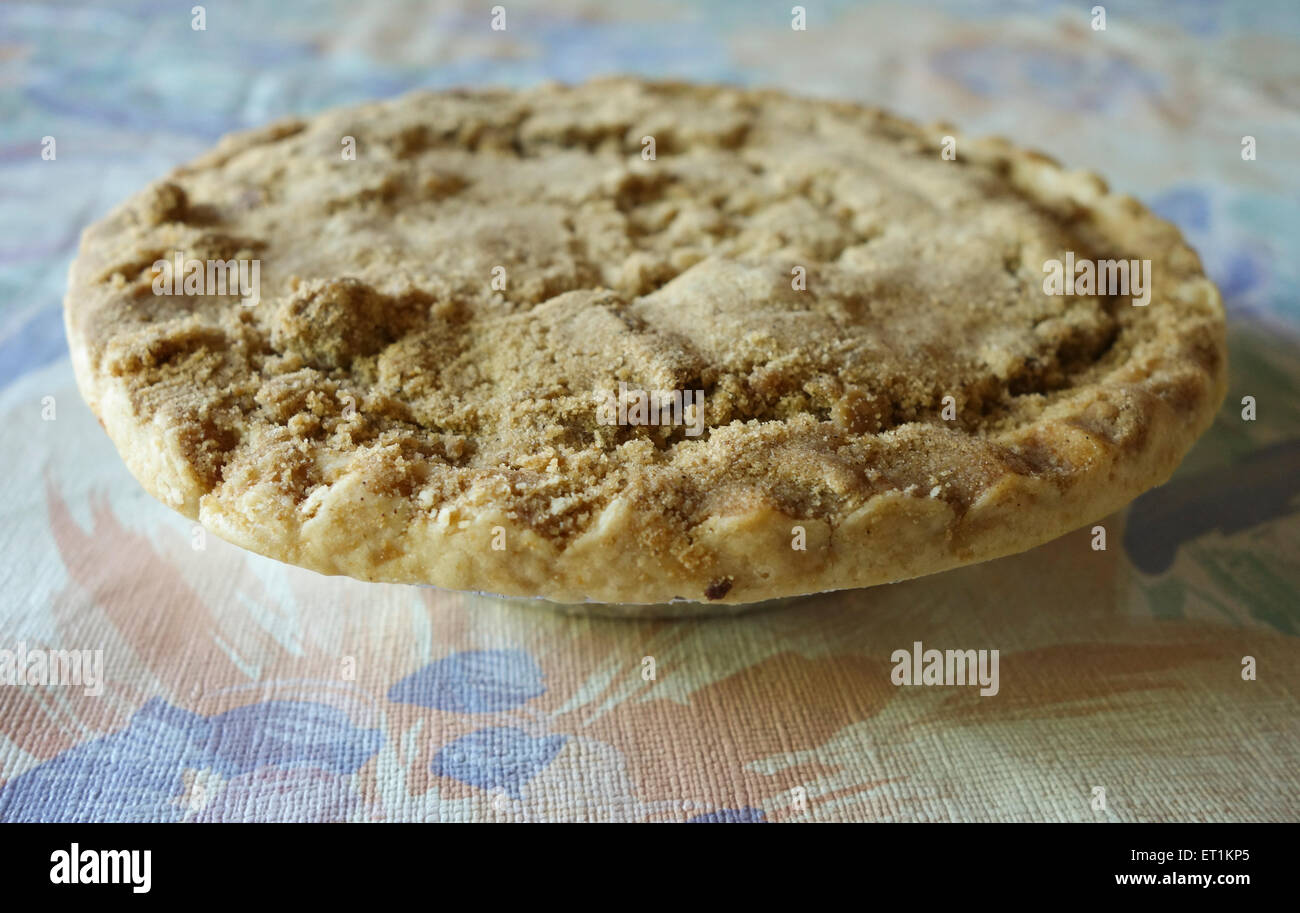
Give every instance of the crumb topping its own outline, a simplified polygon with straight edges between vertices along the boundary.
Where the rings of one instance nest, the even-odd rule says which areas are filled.
[[[796,518],[838,518],[885,490],[945,501],[960,513],[1007,471],[1067,476],[1074,468],[1024,433],[1052,406],[1122,369],[1135,353],[1170,339],[1170,324],[1111,296],[1044,295],[1042,263],[1056,257],[1129,257],[1076,201],[1025,192],[1009,156],[941,158],[941,137],[875,110],[772,93],[613,80],[574,88],[417,94],[239,135],[147,190],[88,235],[84,256],[95,268],[76,293],[92,370],[124,388],[136,415],[179,428],[184,458],[204,491],[258,486],[308,516],[318,491],[360,466],[377,493],[409,498],[413,512],[432,517],[484,492],[521,524],[560,543],[584,531],[615,496],[630,496],[665,519],[643,533],[686,555],[699,523],[764,505]],[[154,262],[179,252],[194,259],[259,258],[261,300],[249,307],[236,295],[154,295]],[[621,382],[638,390],[703,391],[703,434],[690,436],[683,425],[602,425],[596,407]],[[1141,416],[1100,386],[1082,424],[1117,448],[1141,445]],[[1207,336],[1176,347],[1210,371],[1222,355]],[[704,595],[720,599],[733,584],[719,577]]]

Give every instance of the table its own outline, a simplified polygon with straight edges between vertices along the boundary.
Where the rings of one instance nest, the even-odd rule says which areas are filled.
[[[492,31],[484,4],[211,4],[200,32],[187,9],[149,3],[0,5],[0,221],[8,227],[0,252],[0,648],[22,657],[85,649],[93,686],[0,685],[0,820],[633,820],[674,821],[1295,820],[1300,814],[1300,510],[1300,295],[1295,150],[1300,147],[1300,8],[1285,4],[1142,3],[1140,11],[1111,6],[1105,31],[1093,30],[1085,4],[807,4],[807,31],[792,30],[788,13],[741,1],[689,7],[647,0],[607,5],[510,3],[506,30]],[[526,602],[322,577],[252,555],[201,533],[142,492],[77,394],[62,335],[61,300],[80,229],[132,192],[237,127],[426,86],[571,80],[612,71],[764,85],[883,104],[915,119],[950,119],[973,133],[1003,133],[1076,166],[1093,168],[1182,227],[1226,297],[1231,323],[1231,391],[1219,418],[1170,483],[1108,519],[1105,552],[1085,528],[1025,554],[906,583],[804,599],[784,608],[708,621],[571,618]],[[891,655],[924,647],[999,650],[1000,690],[893,685]],[[1256,420],[1242,420],[1244,396],[1255,397]],[[1242,159],[1244,136],[1255,137],[1256,158]]]

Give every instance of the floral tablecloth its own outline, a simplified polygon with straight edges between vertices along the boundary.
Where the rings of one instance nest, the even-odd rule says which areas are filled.
[[[201,30],[189,3],[0,4],[0,593],[0,820],[652,820],[657,821],[1296,820],[1300,811],[1300,284],[1299,280],[1300,6],[1284,3],[1106,3],[1106,29],[1096,29],[1090,3],[805,3],[807,29],[793,30],[790,3],[510,3],[503,32],[490,28],[490,3],[207,3]],[[974,132],[1001,133],[1107,178],[1183,228],[1230,307],[1232,380],[1228,403],[1172,482],[1106,521],[1110,547],[1097,552],[1086,529],[1025,554],[904,584],[804,599],[789,607],[718,620],[626,621],[568,617],[526,602],[322,577],[251,555],[206,535],[143,494],[76,393],[61,326],[61,299],[80,230],[142,184],[202,151],[228,130],[423,86],[575,80],[608,71],[765,85],[880,104],[922,120],[946,118]],[[919,641],[927,647],[1000,650],[1000,691],[893,685],[891,653]],[[98,683],[42,683],[31,658],[87,650],[103,660]]]

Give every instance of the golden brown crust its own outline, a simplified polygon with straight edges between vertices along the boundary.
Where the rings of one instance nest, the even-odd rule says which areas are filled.
[[[618,80],[571,88],[418,94],[235,135],[87,229],[71,278],[65,316],[80,387],[134,473],[152,494],[240,546],[326,573],[580,602],[661,603],[676,598],[735,603],[898,580],[1024,549],[1105,515],[1169,476],[1225,395],[1226,357],[1220,297],[1175,229],[1101,181],[995,139],[967,140],[945,125],[924,129],[875,110],[760,91]],[[1151,260],[1151,304],[1134,308],[1125,297],[1044,295],[1042,263],[1070,251],[1078,258]],[[261,302],[250,308],[232,296],[155,296],[152,265],[179,249],[190,259],[260,259]],[[622,382],[635,389],[703,391],[704,427],[601,425],[596,405]],[[939,155],[943,135],[957,137],[955,162]],[[356,161],[340,155],[345,136],[356,139]],[[655,160],[642,158],[643,137],[655,138]]]

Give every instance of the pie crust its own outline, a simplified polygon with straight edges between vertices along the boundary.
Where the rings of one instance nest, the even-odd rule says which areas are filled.
[[[580,603],[746,602],[895,581],[1025,550],[1107,515],[1168,476],[1211,421],[1227,387],[1224,319],[1219,294],[1176,229],[1096,177],[995,138],[968,139],[949,125],[918,126],[876,109],[767,91],[609,79],[574,87],[420,93],[239,133],[140,193],[86,231],[70,276],[65,321],[79,387],[134,475],[152,495],[236,545],[318,572]],[[1044,264],[1069,254],[1078,260],[1150,260],[1150,304],[1136,307],[1125,295],[1047,295]],[[234,294],[156,295],[159,260],[259,261],[261,295],[253,305]],[[701,392],[703,415],[695,436],[685,422],[608,424],[598,413],[621,384],[630,391]]]

